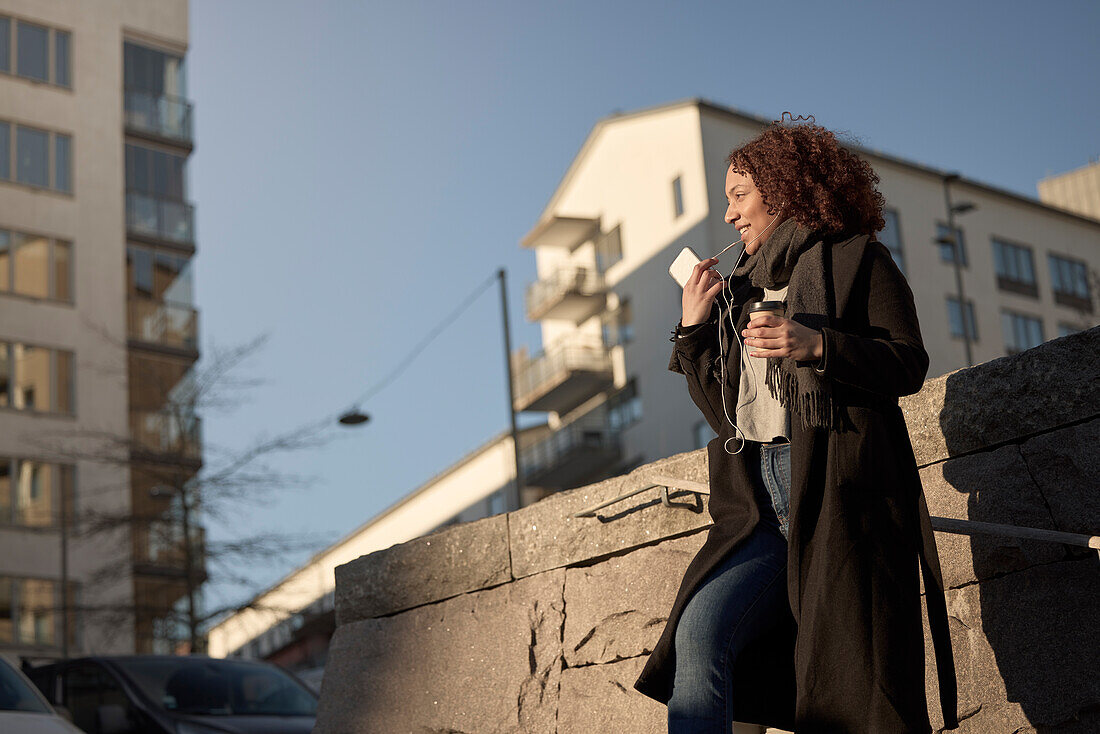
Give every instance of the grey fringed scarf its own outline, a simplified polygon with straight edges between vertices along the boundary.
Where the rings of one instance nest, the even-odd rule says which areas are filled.
[[[815,330],[832,323],[831,299],[827,298],[824,259],[826,244],[819,235],[788,218],[777,227],[769,238],[733,272],[732,276],[747,276],[755,287],[774,289],[788,283],[785,317]],[[830,381],[821,379],[812,366],[798,367],[796,361],[788,357],[768,358],[766,381],[769,390],[782,406],[798,414],[804,428],[821,427],[835,431],[841,424],[839,406],[834,402]]]

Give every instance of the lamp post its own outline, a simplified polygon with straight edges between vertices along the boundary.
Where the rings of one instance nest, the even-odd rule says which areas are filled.
[[[504,268],[498,268],[497,276],[500,286],[501,306],[507,389],[508,411],[514,451],[516,498],[517,503],[522,501],[521,494],[523,482],[513,389],[514,379],[512,370],[510,333],[508,313],[506,278],[506,272]],[[362,412],[356,406],[347,412],[340,416],[338,420],[340,424],[350,426],[359,425],[369,421],[369,415]]]
[[[947,220],[948,234],[935,238],[938,244],[951,246],[958,298],[958,303],[965,355],[966,366],[971,367],[973,363],[970,335],[972,320],[968,318],[961,268],[961,251],[957,228],[955,224],[955,215],[964,213],[975,209],[975,204],[968,202],[952,203],[951,197],[950,184],[958,180],[959,176],[956,172],[944,176],[943,183]]]

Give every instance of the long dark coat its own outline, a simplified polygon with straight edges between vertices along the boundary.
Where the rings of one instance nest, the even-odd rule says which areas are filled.
[[[733,709],[736,719],[799,732],[929,732],[918,567],[923,574],[945,727],[957,727],[956,683],[939,562],[915,457],[897,397],[919,391],[929,368],[910,288],[885,246],[864,235],[824,242],[828,315],[794,314],[793,319],[822,331],[824,352],[821,362],[798,362],[798,368],[822,369],[821,377],[832,381],[834,399],[844,406],[845,425],[839,430],[803,429],[798,415],[792,414],[788,582],[790,612],[771,633],[754,642],[736,662]],[[718,436],[708,444],[711,526],[705,543],[687,569],[662,635],[634,686],[644,694],[665,703],[671,698],[675,630],[685,603],[706,576],[760,521],[746,462],[759,460],[752,441],[737,455],[726,454],[722,445],[734,432],[722,412],[718,365],[717,299],[708,322],[676,341],[668,369],[686,375],[690,396]],[[727,282],[740,334],[748,323],[747,305],[764,294],[740,277]],[[740,375],[739,347],[726,327],[727,401],[731,415]]]

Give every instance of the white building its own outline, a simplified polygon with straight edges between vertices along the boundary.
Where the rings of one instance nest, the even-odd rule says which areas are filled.
[[[472,490],[479,498],[490,496],[514,470],[510,440],[499,444],[499,464],[467,473],[483,458],[479,451],[447,470],[446,476],[470,485],[435,493],[436,479],[410,495],[409,502],[432,496],[436,521],[444,514],[470,519],[529,503],[550,492],[594,482],[669,455],[702,447],[712,434],[688,396],[683,377],[669,372],[670,332],[681,316],[681,291],[666,268],[685,245],[706,258],[737,238],[734,229],[724,222],[726,157],[730,150],[759,133],[769,122],[695,98],[598,121],[522,245],[534,251],[538,278],[526,291],[527,318],[541,323],[543,349],[531,356],[522,348],[514,355],[516,409],[548,412],[548,426],[520,441],[525,492],[492,508],[468,505]],[[953,205],[974,205],[955,219],[963,243],[962,278],[970,319],[973,363],[986,361],[1097,322],[1092,293],[1079,277],[1085,268],[1100,269],[1100,223],[979,182],[958,178],[949,184]],[[914,292],[932,377],[966,365],[951,248],[935,241],[946,232],[945,173],[872,151],[860,150],[881,177],[880,189],[888,201],[887,228],[879,237],[891,249]],[[405,500],[320,555],[275,588],[290,587],[302,578],[316,600],[333,588],[332,568],[358,555],[409,539],[432,525],[389,527]],[[251,611],[226,620],[211,633],[211,652],[281,659],[279,649],[294,641],[292,626],[307,624],[304,617],[279,626]],[[733,247],[718,266],[725,276],[739,251]],[[310,594],[299,597],[304,609]]]
[[[181,596],[180,563],[171,533],[123,523],[116,531],[78,538],[72,528],[95,514],[127,518],[138,512],[167,516],[169,499],[152,497],[138,466],[158,463],[158,448],[181,431],[158,414],[168,389],[185,374],[198,356],[188,267],[195,245],[184,171],[193,144],[183,65],[189,36],[187,0],[113,0],[109,2],[71,2],[67,0],[0,0],[0,650],[43,660],[64,654],[153,651],[162,640],[165,613]],[[76,458],[86,444],[59,436],[76,431],[133,439],[146,449],[140,461],[124,449],[109,462]],[[184,436],[195,439],[192,458],[177,470],[194,473],[199,464],[197,437],[188,425]],[[168,379],[168,384],[142,381],[148,370]]]

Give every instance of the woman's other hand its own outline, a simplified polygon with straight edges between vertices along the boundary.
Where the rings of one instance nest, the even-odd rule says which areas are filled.
[[[683,290],[682,303],[682,314],[681,325],[685,327],[701,323],[709,317],[714,299],[723,288],[725,282],[719,274],[710,268],[718,262],[718,258],[708,258],[697,263]]]
[[[789,357],[797,361],[819,360],[823,349],[821,332],[805,326],[793,320],[769,314],[754,316],[742,334],[746,347],[753,347],[748,356],[757,357]]]

